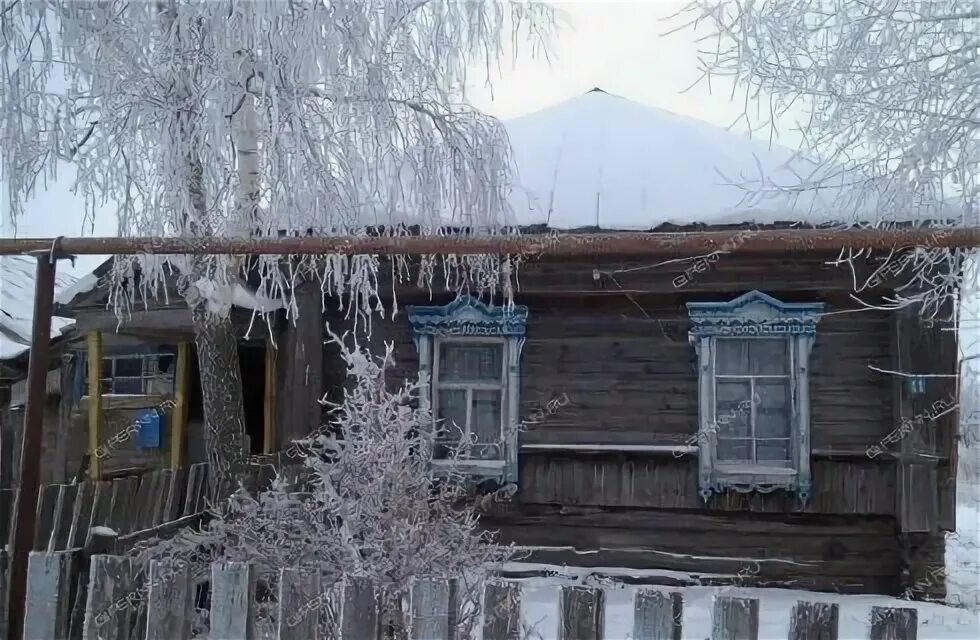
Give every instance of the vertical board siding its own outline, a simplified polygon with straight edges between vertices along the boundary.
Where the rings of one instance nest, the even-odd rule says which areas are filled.
[[[897,608],[873,607],[871,613],[871,640],[917,640],[917,610],[912,608]]]
[[[518,640],[521,632],[521,601],[520,586],[509,583],[491,583],[486,585],[484,594],[483,615],[483,640]]]
[[[211,598],[210,637],[214,640],[256,640],[254,618],[254,609],[250,605],[255,593],[255,575],[252,566],[246,563],[228,562],[212,565],[211,588]]]
[[[450,582],[442,580],[424,579],[415,583],[412,590],[412,640],[449,640],[450,632]]]
[[[279,614],[277,620],[277,640],[305,640],[317,637],[318,617],[327,595],[321,592],[320,575],[317,571],[285,568],[280,571],[279,584]]]
[[[189,573],[186,568],[170,568],[157,561],[152,561],[148,576],[147,605],[147,620],[145,640],[182,640],[190,636],[190,622],[192,611],[192,591]]]
[[[379,605],[374,586],[365,578],[354,578],[344,587],[341,620],[341,633],[343,638],[372,638],[376,636],[379,630]]]
[[[138,600],[139,594],[135,589],[131,562],[129,558],[101,555],[92,556],[89,573],[88,592],[83,629],[83,640],[130,640],[130,613]]]
[[[683,602],[682,595],[676,592],[670,593],[649,589],[638,589],[635,598],[633,640],[681,640]]]
[[[757,599],[726,597],[715,597],[712,616],[712,640],[759,640],[758,634],[759,624],[759,603]]]
[[[561,591],[560,604],[559,640],[602,640],[604,598],[601,589],[578,587],[563,587]]]
[[[24,636],[25,640],[62,640],[68,638],[71,605],[70,598],[72,555],[67,552],[52,553],[32,552],[29,559],[27,582],[27,595],[25,607]]]
[[[817,603],[800,601],[795,605],[790,618],[790,625],[789,640],[838,640],[839,612],[837,604]]]

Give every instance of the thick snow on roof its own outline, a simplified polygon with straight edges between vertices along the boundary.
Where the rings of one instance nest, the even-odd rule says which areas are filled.
[[[13,358],[29,350],[31,343],[36,264],[34,259],[23,256],[1,256],[0,261],[0,360]],[[59,336],[74,323],[70,319],[55,317],[52,320],[52,338]],[[72,276],[59,272],[56,276],[56,292],[73,285],[77,280]]]
[[[512,191],[510,201],[518,225],[545,224],[560,229],[594,226],[611,229],[651,229],[664,222],[679,224],[720,224],[744,222],[825,222],[819,212],[830,208],[810,195],[794,203],[782,194],[745,203],[746,190],[734,185],[758,184],[761,177],[782,187],[800,185],[801,177],[809,175],[816,166],[802,159],[793,159],[793,151],[761,142],[705,123],[646,106],[595,89],[553,107],[506,122],[518,174],[518,183]]]

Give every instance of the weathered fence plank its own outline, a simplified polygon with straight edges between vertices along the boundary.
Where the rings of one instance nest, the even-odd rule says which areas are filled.
[[[367,640],[372,640],[379,635],[379,620],[378,603],[374,587],[368,579],[362,578],[353,578],[344,588],[343,604],[340,624],[342,638],[363,638]]]
[[[0,548],[0,630],[6,631],[8,623],[8,619],[7,612],[9,596],[7,589],[9,577],[9,564],[7,552],[4,548]]]
[[[113,484],[109,481],[96,481],[91,517],[88,524],[89,528],[98,526],[105,527],[109,527],[111,523],[112,502],[114,493]],[[81,544],[86,544],[87,537],[80,541]]]
[[[490,583],[485,586],[483,613],[484,620],[483,627],[483,640],[517,640],[520,636],[521,630],[520,589],[518,585],[507,583],[500,584]]]
[[[414,584],[412,591],[412,621],[411,636],[413,640],[450,640],[450,585],[447,580],[421,579]]]
[[[149,570],[147,588],[147,620],[145,640],[185,640],[190,638],[190,623],[192,611],[192,591],[187,566],[173,567],[167,566],[157,561],[152,561]]]
[[[917,610],[913,608],[897,608],[873,607],[871,613],[871,640],[917,640]]]
[[[205,495],[207,484],[207,475],[208,468],[206,463],[199,463],[191,465],[187,482],[183,513],[182,516],[192,515],[203,510],[205,502]]]
[[[71,530],[73,526],[76,509],[75,504],[78,492],[78,485],[61,485],[54,523],[49,546],[49,551],[59,551],[68,549]]]
[[[725,597],[717,597],[714,603],[712,621],[712,640],[758,640],[759,612],[759,604],[757,599],[752,599]]]
[[[666,592],[650,589],[641,589],[636,592],[634,607],[634,640],[681,640],[683,602],[681,592]]]
[[[250,565],[246,563],[228,562],[212,564],[210,621],[210,638],[217,640],[256,640],[254,613],[250,605],[255,593],[255,575]]]
[[[91,525],[95,496],[96,485],[90,481],[84,481],[78,487],[72,518],[72,524],[67,543],[67,548],[76,548],[84,546],[87,539],[88,531]]]
[[[285,568],[280,571],[279,584],[279,609],[277,619],[277,640],[309,640],[317,637],[317,624],[320,610],[327,605],[328,594],[321,592],[319,573],[315,570],[289,569]]]
[[[603,592],[599,589],[574,586],[575,587],[561,587],[560,608],[559,640],[602,640],[603,622],[602,618],[603,608]]]
[[[47,551],[51,537],[52,527],[54,523],[55,511],[59,500],[61,485],[48,485],[41,488],[38,499],[33,551]]]
[[[62,640],[68,637],[71,605],[72,556],[71,552],[31,552],[28,565],[27,594],[25,606],[24,635],[25,640]]]
[[[83,632],[83,640],[130,640],[130,615],[140,598],[139,592],[134,589],[133,571],[130,559],[126,557],[103,555],[96,555],[91,558]]]
[[[791,614],[790,623],[789,640],[838,640],[838,619],[839,613],[837,604],[823,603],[818,603],[798,601]]]

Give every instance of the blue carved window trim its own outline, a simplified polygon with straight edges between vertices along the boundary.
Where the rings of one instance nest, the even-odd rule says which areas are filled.
[[[777,489],[795,492],[804,503],[810,498],[812,487],[810,448],[809,358],[816,333],[816,326],[825,308],[824,303],[785,303],[759,291],[751,291],[728,302],[693,302],[687,304],[691,325],[689,337],[698,354],[699,392],[699,492],[706,501],[712,494],[727,491],[768,493]],[[718,340],[726,338],[782,338],[787,340],[791,397],[790,427],[792,459],[790,463],[768,465],[717,462],[717,445],[718,419],[715,398],[716,357]]]
[[[461,465],[463,470],[473,476],[484,478],[493,478],[503,482],[517,483],[518,428],[519,424],[520,356],[525,338],[528,308],[522,305],[490,306],[470,296],[461,296],[446,306],[408,306],[408,317],[413,329],[413,337],[419,356],[420,405],[425,409],[432,409],[434,388],[432,376],[438,345],[454,341],[463,342],[476,339],[499,339],[504,345],[505,369],[502,411],[503,419],[502,449],[500,460],[470,460]]]

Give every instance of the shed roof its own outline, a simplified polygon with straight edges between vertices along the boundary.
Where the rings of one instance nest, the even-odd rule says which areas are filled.
[[[15,358],[30,350],[32,332],[36,262],[32,258],[25,256],[1,256],[0,261],[0,361]],[[55,338],[66,332],[74,323],[69,319],[55,316],[52,320],[51,338]],[[76,280],[73,276],[60,272],[56,276],[56,293],[74,285]]]

